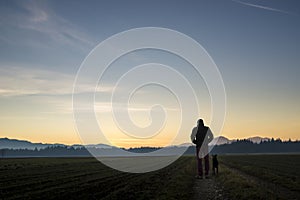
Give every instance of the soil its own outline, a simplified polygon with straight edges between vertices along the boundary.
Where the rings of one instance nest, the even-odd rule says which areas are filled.
[[[193,199],[196,200],[225,200],[229,199],[225,197],[224,194],[224,190],[216,181],[214,176],[211,176],[207,179],[197,179],[195,178],[194,192],[194,196]]]

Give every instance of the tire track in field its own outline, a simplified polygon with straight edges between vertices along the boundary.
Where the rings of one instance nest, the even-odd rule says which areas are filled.
[[[267,181],[264,180],[260,178],[249,174],[245,172],[223,162],[221,162],[222,166],[224,167],[245,179],[249,182],[263,188],[272,193],[276,195],[279,199],[283,199],[296,200],[300,199],[300,194],[297,192],[290,190],[289,189],[277,184]]]

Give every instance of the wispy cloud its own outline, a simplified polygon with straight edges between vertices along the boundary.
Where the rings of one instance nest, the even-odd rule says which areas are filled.
[[[4,67],[0,67],[0,96],[4,96],[8,97],[11,96],[46,95],[71,95],[73,91],[73,84],[75,79],[75,75],[69,74],[53,71],[41,69],[35,69],[26,67],[6,66]],[[95,92],[95,86],[87,84],[85,85],[80,85],[78,91],[80,93],[91,92]],[[108,85],[104,85],[96,88],[96,92],[107,92],[112,91],[115,87]]]
[[[113,109],[118,111],[127,112],[148,112],[152,110],[151,105],[145,104],[139,104],[129,105],[122,103],[115,103],[113,104],[109,102],[96,102],[94,106],[96,112],[113,112]],[[179,111],[179,108],[175,107],[164,107],[165,110],[170,111]]]
[[[249,3],[238,0],[232,0],[232,1],[243,5],[252,7],[266,10],[270,11],[277,12],[290,15],[297,15],[294,13],[283,10],[270,7],[256,4]]]
[[[17,4],[20,8],[18,12],[12,9],[8,9],[0,15],[1,19],[2,17],[1,24],[2,28],[9,27],[12,27],[16,29],[21,29],[27,31],[35,32],[40,34],[56,44],[63,45],[67,45],[77,49],[84,50],[89,50],[95,45],[95,41],[86,32],[82,30],[71,22],[60,16],[52,10],[47,6],[46,2],[42,1],[18,1]],[[50,42],[42,42],[38,40],[35,40],[35,44],[39,42],[43,45],[47,46]],[[10,40],[9,38],[5,38],[2,36],[2,40]],[[13,29],[9,28],[10,32]]]

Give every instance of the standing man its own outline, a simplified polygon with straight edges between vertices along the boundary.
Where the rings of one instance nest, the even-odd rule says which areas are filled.
[[[191,137],[191,141],[196,145],[197,166],[197,171],[198,175],[195,177],[201,179],[203,178],[203,175],[202,158],[204,158],[205,166],[205,177],[208,178],[209,172],[209,162],[208,145],[212,140],[213,139],[213,135],[209,127],[205,126],[204,127],[204,123],[202,119],[199,119],[197,123],[197,127],[194,127],[192,131]]]

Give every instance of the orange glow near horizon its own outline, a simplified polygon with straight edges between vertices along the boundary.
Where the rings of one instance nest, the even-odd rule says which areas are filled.
[[[36,143],[42,142],[43,143],[60,143],[68,145],[77,144],[83,144],[75,129],[74,124],[72,120],[66,120],[59,123],[53,120],[48,120],[43,123],[29,122],[29,120],[18,120],[18,126],[10,126],[11,122],[8,122],[3,125],[0,135],[1,138],[7,137],[13,139],[27,140]],[[234,127],[232,122],[231,124],[228,118],[224,126],[223,131],[221,135],[230,139],[242,139],[256,136],[272,138],[280,138],[283,140],[293,139],[291,140],[299,140],[299,136],[300,124],[291,122],[289,125],[283,126],[275,126],[253,121],[251,122],[247,121],[236,123]],[[126,148],[146,146],[161,147],[168,145],[172,137],[172,134],[166,134],[167,130],[163,134],[168,136],[149,139],[147,140],[131,139],[127,137],[117,138],[123,133],[116,134],[116,136],[111,139],[113,145]],[[174,143],[179,144],[189,142],[190,131],[186,133],[186,138]],[[93,144],[100,143],[102,142],[96,142]]]
[[[256,107],[258,111],[249,109],[240,109],[240,105],[234,104],[228,106],[228,110],[222,133],[214,133],[218,136],[222,135],[230,139],[241,139],[256,136],[272,138],[280,138],[283,140],[293,139],[291,140],[299,140],[300,120],[296,112],[285,109],[288,105],[277,107],[276,112],[283,114],[281,115],[276,114],[274,110],[263,110],[261,105]],[[27,115],[16,114],[7,112],[2,112],[0,138],[8,137],[6,138],[26,140],[37,143],[60,143],[69,145],[76,144],[93,144],[104,143],[99,140],[82,141],[76,130],[75,122],[71,113],[64,114],[56,113],[39,115],[34,113],[30,110]],[[168,145],[174,137],[175,133],[177,133],[179,121],[174,117],[177,111],[171,111],[169,119],[171,122],[165,126],[165,130],[156,136],[150,139],[141,140],[132,138],[124,134],[114,125],[112,120],[108,118],[104,118],[105,132],[111,134],[109,139],[112,145],[125,148],[134,147],[149,146],[162,147]],[[190,134],[193,127],[196,123],[196,120],[189,125],[183,124],[182,136],[172,144],[178,144],[190,142]],[[139,117],[135,121],[141,125],[147,125],[151,120],[147,117],[148,113],[144,112],[145,115],[139,114],[134,117]],[[10,113],[19,117],[5,117],[10,115]],[[203,121],[208,122],[208,117]],[[207,110],[205,113],[209,113]]]

